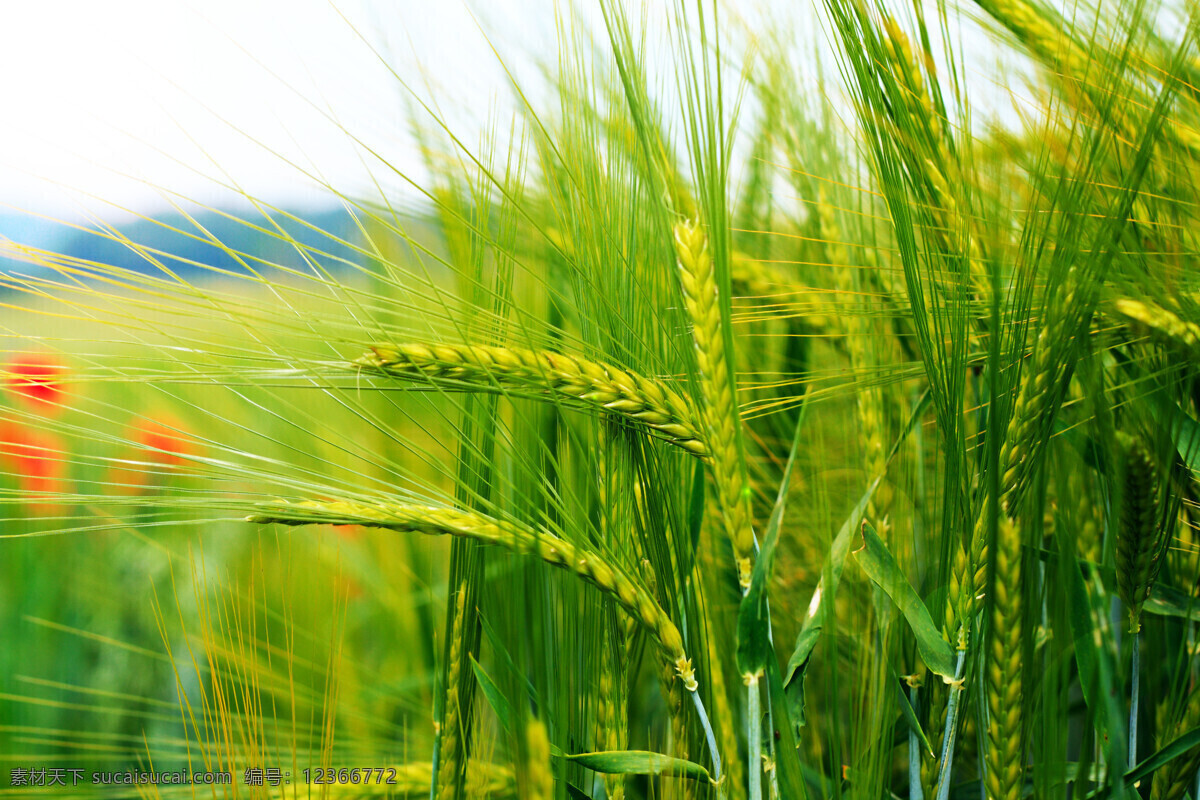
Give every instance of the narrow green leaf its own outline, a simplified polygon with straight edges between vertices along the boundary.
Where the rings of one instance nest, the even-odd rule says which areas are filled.
[[[823,630],[825,621],[833,606],[854,533],[860,526],[866,508],[883,477],[876,476],[857,503],[835,537],[824,565],[822,576],[809,602],[806,615],[787,665],[783,680],[793,718],[797,726],[805,725],[804,679],[811,656]],[[893,446],[889,456],[889,461],[931,403],[931,394],[927,389],[914,409],[904,430]]]
[[[1110,767],[1110,779],[1121,780],[1127,763],[1126,758],[1127,748],[1124,716],[1117,699],[1119,695],[1115,675],[1116,671],[1110,654],[1100,641],[1094,627],[1093,608],[1078,560],[1069,554],[1060,555],[1064,563],[1069,606],[1069,616],[1082,693],[1093,718],[1097,734],[1107,743],[1105,754]]]
[[[750,588],[743,598],[739,609],[737,632],[737,664],[742,675],[754,675],[763,671],[768,660],[774,659],[773,647],[770,640],[770,621],[766,597],[768,584],[773,566],[774,555],[786,507],[791,478],[802,435],[803,425],[808,404],[804,402],[799,413],[788,458],[780,482],[775,503],[753,571]]]
[[[1200,599],[1168,586],[1156,583],[1152,589],[1150,598],[1143,607],[1143,611],[1162,616],[1176,617],[1200,622]]]
[[[1156,396],[1151,396],[1151,410],[1157,421],[1171,431],[1176,450],[1184,463],[1194,472],[1200,470],[1200,424],[1177,403],[1167,401]]]
[[[592,796],[584,792],[579,788],[568,782],[567,785],[567,793],[571,800],[592,800]]]
[[[803,686],[804,679],[811,656],[820,637],[837,592],[845,562],[850,550],[853,532],[859,527],[866,507],[879,483],[878,477],[868,488],[843,525],[835,538],[826,561],[824,571],[809,603],[807,613],[787,665],[783,681],[797,726],[805,725]]]
[[[862,524],[863,547],[853,552],[857,561],[869,578],[889,596],[905,618],[914,634],[921,657],[931,671],[945,678],[953,679],[955,670],[953,653],[950,646],[943,638],[930,613],[895,561],[892,555],[868,521]]]
[[[611,774],[663,775],[701,780],[712,783],[711,775],[703,766],[687,760],[647,751],[604,751],[563,756],[568,760],[579,764],[596,772]]]
[[[802,798],[806,796],[799,758],[794,738],[791,716],[788,710],[778,662],[772,641],[767,591],[777,544],[786,508],[792,475],[800,445],[808,404],[806,399],[802,405],[797,420],[790,452],[781,477],[776,500],[755,565],[750,588],[739,607],[737,635],[737,661],[739,669],[744,675],[755,675],[765,671],[767,677],[771,719],[780,736],[776,750],[777,777],[782,795],[791,798]]]
[[[793,726],[791,722],[787,699],[778,662],[773,656],[766,664],[766,675],[768,683],[770,708],[775,722],[775,730],[772,734],[778,733],[776,745],[776,770],[781,797],[803,800],[807,795],[802,766],[799,756]]]
[[[902,715],[909,729],[915,733],[929,756],[937,757],[924,731],[908,698],[901,685],[901,680],[894,670],[890,670],[892,675],[893,681],[896,685],[898,697],[898,705]]]
[[[483,692],[488,704],[496,715],[504,731],[511,731],[511,707],[498,686],[484,670],[475,658],[473,654],[469,654],[472,668],[479,686]]]
[[[1200,744],[1200,726],[1196,726],[1178,737],[1143,761],[1134,768],[1125,773],[1124,777],[1126,785],[1131,785],[1151,775],[1157,770]],[[1085,800],[1103,800],[1112,794],[1112,787],[1102,787],[1087,795]]]

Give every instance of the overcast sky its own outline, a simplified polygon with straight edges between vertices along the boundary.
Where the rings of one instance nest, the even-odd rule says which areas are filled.
[[[505,129],[513,106],[504,73],[480,30],[486,30],[526,87],[536,84],[535,57],[555,61],[554,0],[492,0],[470,4],[482,18],[477,20],[461,0],[48,0],[0,3],[0,73],[5,77],[0,132],[0,204],[73,217],[80,204],[97,211],[106,207],[87,195],[140,210],[162,209],[164,188],[203,202],[228,204],[233,194],[213,181],[235,183],[249,193],[290,206],[327,205],[329,197],[300,172],[305,169],[348,192],[370,191],[370,176],[401,182],[354,143],[355,136],[399,169],[420,178],[420,166],[407,124],[412,98],[397,79],[397,75],[424,96],[434,96],[470,145],[478,142],[478,130],[489,118]],[[630,5],[664,21],[669,0]],[[808,48],[822,36],[812,25],[799,25],[798,45]],[[812,16],[804,2],[785,5]],[[582,2],[598,23],[595,3]]]
[[[386,2],[305,0],[43,0],[0,4],[0,68],[4,87],[0,134],[0,203],[32,210],[69,213],[89,192],[121,205],[162,207],[161,186],[201,200],[227,201],[229,193],[212,182],[215,177],[277,202],[309,205],[327,201],[296,168],[306,169],[348,190],[367,185],[368,168],[347,130],[404,171],[420,168],[407,132],[406,93],[379,57],[425,95],[426,74],[438,76],[438,95],[451,107],[485,107],[493,96],[508,104],[503,75],[463,2],[440,0]],[[544,19],[519,15],[520,0],[486,4],[510,35],[536,50],[551,32]]]

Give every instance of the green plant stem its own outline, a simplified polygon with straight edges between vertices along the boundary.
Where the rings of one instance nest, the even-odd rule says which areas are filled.
[[[762,767],[761,762],[761,736],[759,720],[761,715],[758,677],[749,677],[747,684],[747,710],[748,774],[748,800],[762,800],[761,782]]]
[[[951,687],[947,710],[947,715],[943,737],[943,742],[937,786],[937,800],[948,800],[956,731],[959,700],[962,690],[961,682],[963,673],[966,652],[960,648],[957,659],[954,683]]]
[[[769,777],[771,789],[771,798],[780,798],[778,770],[778,757],[776,751],[776,743],[773,735],[768,738],[770,764],[776,765],[770,772]],[[768,730],[772,732],[776,731],[772,703],[771,687],[769,681],[765,688],[767,695]]]
[[[1132,635],[1131,674],[1131,695],[1128,738],[1129,744],[1129,754],[1128,761],[1130,765],[1137,764],[1137,737],[1139,702],[1140,680],[1140,633],[1134,631]]]
[[[909,795],[910,800],[924,800],[923,789],[920,776],[920,744],[915,730],[910,729],[908,734],[909,776],[909,784],[910,788]],[[919,687],[914,685],[909,687],[909,702],[915,711],[917,707],[919,696]]]
[[[722,763],[716,743],[715,734],[703,703],[697,690],[690,693],[702,726],[704,730],[714,769],[714,780],[720,781],[722,773]]]
[[[436,795],[438,783],[437,780],[437,774],[439,765],[441,744],[441,736],[434,736],[432,756],[432,765],[430,783],[429,800],[436,800]]]
[[[764,596],[764,600],[767,628],[767,638],[774,653],[773,630],[770,601],[769,597]],[[770,683],[768,681],[766,688],[768,702],[766,710],[768,718],[768,726],[771,731],[776,731]],[[779,797],[778,774],[777,769],[773,769],[770,774],[773,797]],[[777,763],[776,758],[774,736],[768,740],[771,751],[770,756],[773,763]],[[760,547],[756,534],[753,539],[755,559],[759,557]],[[748,594],[750,586],[743,589],[743,597]]]

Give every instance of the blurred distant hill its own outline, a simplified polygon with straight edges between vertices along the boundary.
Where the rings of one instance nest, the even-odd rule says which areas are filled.
[[[309,272],[313,269],[288,238],[311,250],[308,254],[324,269],[336,273],[345,269],[343,260],[362,265],[367,259],[353,248],[361,246],[363,238],[355,220],[343,209],[294,213],[301,223],[276,214],[272,221],[241,212],[227,215],[211,211],[195,214],[192,221],[180,214],[163,214],[152,221],[140,220],[117,226],[121,234],[154,254],[168,269],[187,280],[213,275],[213,269],[243,274],[248,270],[224,248],[268,262]],[[76,258],[151,273],[160,271],[138,252],[108,237],[32,216],[0,213],[0,237]],[[429,220],[414,215],[400,219],[399,224],[416,239],[432,244],[439,238]],[[0,269],[36,275],[37,267],[0,257]],[[246,261],[252,268],[260,266],[252,261]]]

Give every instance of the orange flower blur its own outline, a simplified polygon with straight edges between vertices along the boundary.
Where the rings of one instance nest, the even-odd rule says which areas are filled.
[[[48,355],[35,353],[19,354],[6,368],[6,381],[9,389],[25,402],[44,412],[61,410],[67,394],[62,384],[63,379],[68,371],[66,366]]]
[[[160,415],[157,419],[144,419],[133,425],[128,437],[144,450],[139,457],[167,467],[178,467],[187,463],[187,456],[196,455],[199,451],[197,443],[186,434],[187,429],[182,422],[172,417]]]
[[[67,491],[67,470],[66,451],[61,439],[49,432],[7,421],[0,424],[0,463],[5,471],[14,476],[21,491],[33,495],[49,495]],[[43,498],[30,500],[36,511],[45,512],[53,507],[53,502]]]
[[[127,428],[125,437],[135,444],[124,458],[137,464],[114,468],[109,480],[115,490],[122,494],[140,494],[147,490],[158,472],[172,472],[188,463],[188,457],[200,454],[201,447],[187,432],[189,428],[172,415],[160,414],[153,418],[144,417],[134,422]]]

